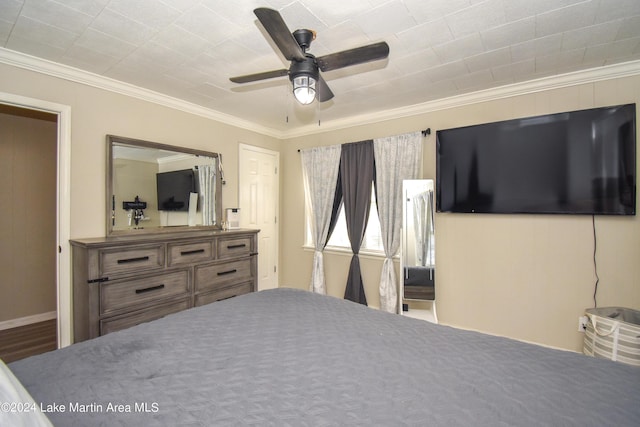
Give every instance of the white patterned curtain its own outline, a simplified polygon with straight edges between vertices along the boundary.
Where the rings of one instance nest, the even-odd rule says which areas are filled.
[[[376,167],[376,199],[385,255],[379,286],[380,298],[380,307],[383,311],[392,312],[397,312],[398,295],[396,274],[392,258],[398,251],[401,241],[402,209],[402,182],[406,179],[418,179],[422,157],[422,139],[420,131],[408,134],[382,138],[374,139],[374,151]]]
[[[202,165],[198,166],[198,173],[200,189],[200,203],[203,220],[203,225],[215,225],[217,220],[215,211],[216,171],[215,159],[213,159],[213,165]]]
[[[301,158],[307,210],[310,214],[310,218],[314,252],[310,290],[317,293],[327,294],[324,274],[323,251],[328,239],[340,162],[341,148],[340,144],[332,146],[318,147],[301,150]]]

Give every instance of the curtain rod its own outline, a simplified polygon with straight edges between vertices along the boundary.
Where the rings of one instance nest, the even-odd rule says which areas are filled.
[[[427,128],[423,130],[422,129],[421,133],[423,137],[425,137],[431,134],[431,128]],[[302,150],[298,149],[297,152],[299,152]]]

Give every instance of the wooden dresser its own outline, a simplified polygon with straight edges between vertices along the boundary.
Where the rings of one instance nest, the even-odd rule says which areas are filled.
[[[78,342],[122,329],[192,307],[206,304],[257,290],[257,230],[244,230],[167,233],[146,236],[81,239],[70,240],[73,250],[73,285],[74,341]]]

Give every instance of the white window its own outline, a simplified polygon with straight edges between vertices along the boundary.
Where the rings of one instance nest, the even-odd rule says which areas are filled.
[[[367,227],[361,248],[361,252],[370,252],[383,254],[384,250],[378,214],[374,188],[372,183],[372,188],[371,203]],[[341,206],[337,222],[334,230],[327,245],[327,249],[335,249],[352,251],[348,237],[344,209],[345,207]],[[306,229],[306,245],[311,247],[312,243],[309,216],[307,212]]]

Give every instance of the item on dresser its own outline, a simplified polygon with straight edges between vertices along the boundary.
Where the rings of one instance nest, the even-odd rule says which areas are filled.
[[[257,230],[236,230],[232,231],[213,231],[169,233],[131,237],[82,239],[72,240],[73,254],[74,337],[77,342],[123,329],[195,306],[206,304],[257,290]]]
[[[88,412],[71,411],[47,413],[56,426],[166,426],[187,425],[360,426],[424,425],[451,426],[637,426],[640,415],[640,368],[475,332],[461,330],[376,310],[345,300],[304,291],[283,288],[256,292],[177,313],[153,321],[8,365],[36,401],[45,408],[54,403],[87,405]],[[113,411],[114,405],[123,405],[124,411]]]

